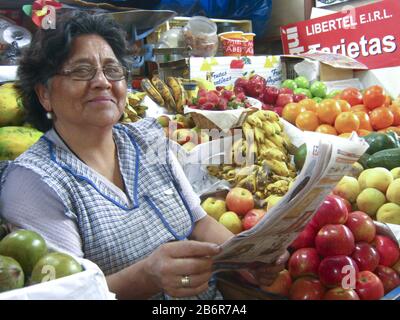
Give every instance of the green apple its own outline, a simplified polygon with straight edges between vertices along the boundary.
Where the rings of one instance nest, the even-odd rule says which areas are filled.
[[[326,97],[327,98],[331,99],[336,97],[336,96],[341,94],[342,90],[332,90],[334,91],[329,92]]]
[[[209,215],[218,221],[222,214],[226,212],[227,211],[225,201],[223,200],[212,197],[208,197],[201,205],[202,207],[207,213]]]
[[[297,85],[298,89],[299,88],[309,89],[310,85],[310,83],[309,81],[306,77],[302,76],[298,76],[300,77],[296,77],[294,80]]]
[[[308,98],[312,98],[312,95],[309,89],[302,88],[298,88],[294,90],[294,94],[302,94],[308,97]]]
[[[386,192],[386,194],[387,200],[398,205],[400,205],[400,178],[399,178],[390,183],[390,184]]]
[[[379,208],[376,217],[379,222],[395,224],[400,225],[400,207],[398,204],[392,203],[386,203]]]
[[[240,233],[243,229],[242,228],[242,223],[239,217],[236,213],[232,211],[228,211],[228,212],[223,213],[219,219],[219,223],[220,223],[233,233],[236,234]]]
[[[386,203],[386,198],[384,194],[380,191],[376,189],[372,188],[366,188],[359,194],[356,201],[357,205],[357,208],[361,211],[366,213],[371,216],[374,216],[378,210],[382,205]]]
[[[358,181],[355,177],[344,176],[335,187],[333,190],[333,193],[347,200],[351,203],[355,202],[360,192],[360,189]]]
[[[326,84],[320,81],[316,81],[311,84],[310,90],[313,96],[316,97],[325,98],[327,93],[327,88]]]
[[[282,84],[282,88],[288,88],[293,90],[293,92],[296,88],[297,90],[297,85],[295,81],[290,79],[285,80]]]

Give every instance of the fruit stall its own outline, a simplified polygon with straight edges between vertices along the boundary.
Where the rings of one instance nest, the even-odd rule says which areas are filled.
[[[387,0],[380,4],[356,4],[355,18],[365,22],[353,25],[355,33],[362,33],[367,26],[371,40],[360,40],[358,55],[345,44],[339,31],[348,20],[341,10],[342,1],[332,1],[321,8],[322,1],[312,1],[313,11],[301,20],[292,12],[293,18],[280,25],[280,37],[269,35],[267,21],[261,26],[250,14],[239,17],[208,12],[207,17],[176,8],[174,14],[162,7],[154,8],[151,28],[139,35],[139,25],[145,21],[128,5],[121,7],[118,1],[102,4],[97,1],[60,1],[58,10],[91,10],[111,15],[128,31],[128,43],[135,48],[131,55],[127,97],[121,123],[136,123],[147,117],[156,118],[193,189],[200,199],[202,209],[242,241],[269,230],[276,239],[258,243],[267,257],[287,250],[289,255],[284,268],[270,286],[258,286],[251,274],[232,271],[218,273],[219,286],[227,299],[304,300],[400,300],[400,86],[398,82],[400,71],[400,49],[391,47],[390,36],[379,38],[383,32],[400,33],[390,28],[393,19],[400,18],[400,6],[397,1]],[[0,299],[115,299],[100,268],[91,261],[52,250],[40,234],[32,230],[17,230],[3,219],[0,210]],[[32,126],[18,92],[17,63],[38,27],[34,22],[35,9],[26,9],[33,1],[6,2],[0,8],[0,164],[14,160],[38,141],[44,133]],[[264,17],[269,17],[279,1],[259,1],[270,5]],[[374,35],[373,25],[378,16],[381,11],[381,30]],[[319,47],[312,41],[319,32],[327,35],[319,38]],[[294,210],[285,218],[279,217],[279,212]],[[304,48],[318,48],[314,56]],[[280,227],[285,229],[284,240],[277,231]],[[333,21],[343,21],[333,29]]]

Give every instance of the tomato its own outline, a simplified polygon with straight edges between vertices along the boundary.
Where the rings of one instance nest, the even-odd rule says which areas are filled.
[[[375,85],[375,86],[368,87],[364,93],[363,100],[363,104],[370,110],[374,109],[381,106],[385,103],[386,97],[385,93],[382,87],[378,86]]]
[[[382,283],[380,279],[376,275],[369,271],[363,271],[358,273],[356,283],[356,291],[359,296],[362,300],[378,300],[384,296],[384,288]]]
[[[363,104],[363,97],[361,93],[358,89],[354,88],[348,88],[344,90],[343,90],[340,96],[340,99],[347,101],[351,106],[360,105],[358,104]]]

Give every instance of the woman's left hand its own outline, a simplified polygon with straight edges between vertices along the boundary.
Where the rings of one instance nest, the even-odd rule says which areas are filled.
[[[258,264],[253,268],[246,270],[239,271],[240,273],[246,280],[255,285],[262,286],[268,286],[272,284],[275,280],[280,272],[285,268],[285,265],[290,256],[288,251],[287,251],[277,259],[276,263],[272,265],[268,264]]]

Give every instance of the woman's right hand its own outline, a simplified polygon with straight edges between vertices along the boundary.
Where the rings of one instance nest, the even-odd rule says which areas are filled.
[[[212,274],[212,257],[220,252],[220,247],[216,244],[194,241],[178,241],[164,244],[157,248],[146,260],[145,271],[150,280],[161,291],[173,297],[187,297],[199,294],[207,290],[208,286],[208,282]],[[184,277],[189,277],[190,283],[185,282]]]

